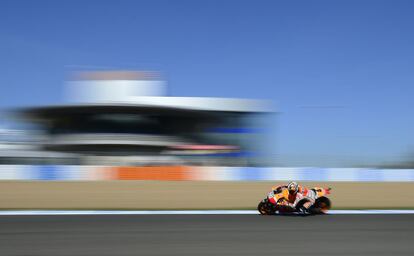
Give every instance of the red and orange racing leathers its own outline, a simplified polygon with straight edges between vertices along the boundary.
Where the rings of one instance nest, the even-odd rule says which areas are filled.
[[[289,191],[286,186],[282,186],[275,189],[273,190],[275,201],[280,205],[286,205],[291,207],[295,207],[298,201],[300,201],[305,196],[303,194],[298,192],[298,193],[293,194],[289,193]]]

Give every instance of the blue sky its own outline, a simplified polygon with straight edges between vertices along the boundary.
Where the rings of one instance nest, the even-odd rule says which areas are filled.
[[[414,1],[212,1],[0,1],[0,108],[62,103],[64,80],[70,71],[82,69],[125,69],[160,70],[168,78],[170,94],[174,96],[203,96],[272,99],[280,113],[274,121],[275,152],[279,154],[281,163],[287,165],[300,165],[363,164],[377,161],[384,162],[399,160],[414,150],[414,100],[414,28]]]

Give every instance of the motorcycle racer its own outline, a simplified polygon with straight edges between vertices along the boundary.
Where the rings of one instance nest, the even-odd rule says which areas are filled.
[[[292,194],[299,193],[303,194],[304,190],[304,188],[295,182],[293,181],[285,185],[279,185],[275,187],[272,187],[272,191],[276,194],[277,194],[281,193],[284,189],[288,189],[288,191],[290,186]]]
[[[300,192],[300,188],[299,185],[295,182],[291,182],[284,186],[280,186],[273,190],[274,195],[275,199],[279,205],[288,206],[293,208],[295,207],[297,202],[303,198],[305,196]]]
[[[278,194],[282,192],[282,190],[288,188],[289,185],[295,187],[297,184],[297,193],[299,193],[306,197],[308,197],[312,199],[315,199],[321,196],[328,195],[330,194],[331,188],[314,187],[310,189],[306,187],[300,185],[295,182],[291,182],[286,185],[280,185],[272,188],[273,193]]]

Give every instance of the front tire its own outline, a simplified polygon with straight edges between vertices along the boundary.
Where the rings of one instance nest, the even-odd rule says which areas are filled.
[[[271,207],[269,202],[265,199],[258,204],[258,205],[257,209],[261,215],[273,215],[275,214]]]

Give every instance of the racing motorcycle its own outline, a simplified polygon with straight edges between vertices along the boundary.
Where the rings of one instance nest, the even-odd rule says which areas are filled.
[[[305,189],[305,192],[303,194],[304,197],[297,202],[294,207],[290,206],[285,199],[278,199],[272,190],[258,205],[257,209],[261,215],[270,215],[283,214],[296,213],[309,215],[310,214],[323,214],[327,212],[331,207],[331,200],[326,196],[330,194],[331,188],[325,188],[316,187],[309,189]]]

